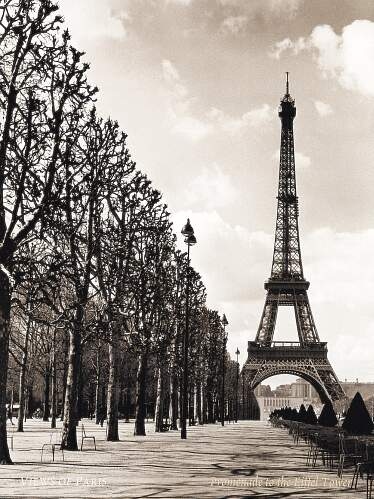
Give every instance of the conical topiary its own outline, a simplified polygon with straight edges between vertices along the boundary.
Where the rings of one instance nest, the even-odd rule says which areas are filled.
[[[331,401],[329,399],[324,405],[320,415],[318,419],[318,423],[323,426],[330,427],[335,427],[338,421]]]
[[[314,409],[312,405],[309,405],[306,415],[305,422],[308,424],[314,425],[317,424],[317,418]]]
[[[342,426],[349,434],[362,435],[366,435],[371,434],[374,426],[371,418],[364,402],[360,393],[357,392],[352,401],[346,415],[344,422]]]
[[[305,408],[304,404],[301,404],[299,411],[299,419],[297,419],[301,422],[306,422],[306,416],[307,412]]]

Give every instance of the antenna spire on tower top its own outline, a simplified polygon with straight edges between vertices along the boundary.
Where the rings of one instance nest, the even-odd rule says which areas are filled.
[[[286,75],[286,95],[289,95],[289,73],[287,70]]]

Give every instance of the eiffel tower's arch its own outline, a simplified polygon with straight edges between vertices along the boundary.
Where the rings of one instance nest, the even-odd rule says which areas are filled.
[[[330,397],[325,388],[323,384],[317,375],[313,373],[309,372],[304,368],[300,366],[296,366],[282,367],[276,366],[272,367],[267,365],[267,368],[262,371],[258,373],[254,382],[252,383],[251,388],[253,390],[261,383],[267,379],[274,376],[281,375],[291,375],[296,376],[303,379],[312,385],[318,394],[322,403],[325,403]]]

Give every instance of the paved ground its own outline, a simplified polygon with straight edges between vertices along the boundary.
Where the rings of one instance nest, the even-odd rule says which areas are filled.
[[[242,422],[223,427],[210,425],[190,428],[187,441],[181,441],[178,432],[154,434],[152,423],[147,424],[148,437],[132,437],[133,424],[120,423],[121,442],[111,443],[105,441],[105,430],[88,421],[84,421],[87,434],[96,436],[97,452],[93,450],[92,442],[87,442],[82,452],[66,452],[64,463],[58,451],[55,463],[51,462],[51,452],[47,450],[44,463],[40,463],[41,444],[48,441],[50,432],[48,424],[40,421],[31,421],[26,423],[24,434],[14,433],[14,449],[11,453],[15,465],[0,467],[0,499],[19,497],[36,498],[124,498],[187,498],[196,499],[209,498],[222,499],[255,497],[280,498],[315,499],[365,498],[364,482],[360,481],[360,491],[351,491],[347,486],[352,473],[346,472],[342,482],[337,481],[336,473],[328,472],[321,467],[312,469],[305,467],[306,445],[294,446],[291,438],[285,430],[272,428],[263,422]]]

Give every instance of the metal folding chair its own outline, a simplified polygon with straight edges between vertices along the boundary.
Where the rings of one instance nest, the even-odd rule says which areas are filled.
[[[84,441],[85,440],[89,439],[93,440],[94,444],[95,451],[97,450],[96,445],[96,441],[95,436],[91,435],[87,435],[84,426],[83,422],[81,425],[81,450],[82,452]]]
[[[61,431],[52,431],[50,434],[50,438],[48,443],[44,443],[42,446],[41,451],[41,462],[43,462],[43,456],[44,450],[46,447],[51,449],[53,463],[55,460],[55,453],[56,449],[62,452],[62,459],[64,462],[64,451],[62,445],[62,436]]]

